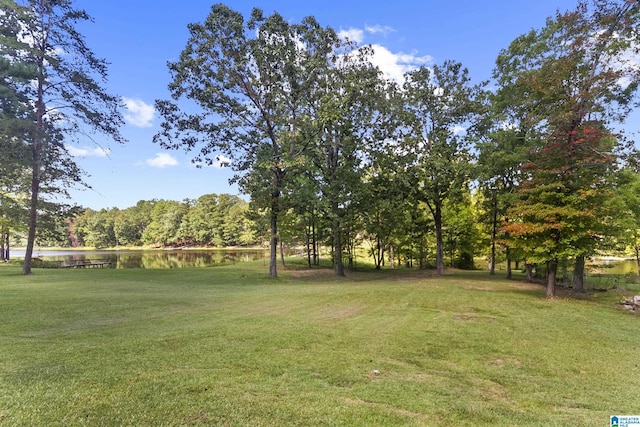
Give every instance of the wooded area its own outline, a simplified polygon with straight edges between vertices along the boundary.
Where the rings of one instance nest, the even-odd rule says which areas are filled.
[[[358,247],[367,247],[379,269],[384,263],[434,267],[442,275],[446,264],[470,268],[478,256],[487,256],[492,274],[497,261],[544,265],[547,271],[547,296],[553,296],[558,263],[574,264],[574,287],[581,290],[585,258],[609,251],[640,250],[640,184],[637,149],[623,131],[626,118],[638,106],[640,1],[598,0],[579,2],[574,10],[554,14],[543,28],[532,30],[518,37],[498,55],[492,81],[475,84],[464,65],[452,60],[408,71],[401,82],[388,78],[371,62],[372,48],[345,40],[310,16],[295,24],[276,13],[266,16],[257,8],[248,18],[222,4],[214,5],[205,21],[188,26],[191,36],[178,60],[169,64],[171,99],[155,102],[163,121],[154,141],[167,149],[188,149],[199,164],[212,164],[221,154],[229,159],[241,191],[250,197],[250,203],[229,195],[206,195],[195,201],[143,201],[125,210],[84,211],[55,202],[68,185],[82,182],[82,174],[62,142],[69,137],[82,137],[80,122],[120,142],[118,100],[104,92],[93,76],[106,76],[106,66],[82,42],[72,24],[89,16],[73,9],[70,1],[1,0],[0,87],[2,94],[0,201],[3,246],[14,232],[27,233],[28,248],[34,246],[36,217],[41,238],[54,229],[55,219],[70,219],[70,244],[101,246],[149,244],[172,245],[249,245],[268,240],[270,248],[270,275],[277,276],[278,243],[332,247],[335,274],[342,275]],[[63,116],[60,101],[75,118]],[[64,44],[65,56],[56,52]]]

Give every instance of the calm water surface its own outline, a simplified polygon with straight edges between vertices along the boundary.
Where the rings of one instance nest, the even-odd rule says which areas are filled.
[[[110,262],[112,268],[174,268],[197,267],[210,267],[250,261],[264,260],[268,261],[268,250],[188,250],[172,249],[170,250],[147,250],[99,251],[61,251],[35,250],[33,256],[46,261],[52,261],[67,264],[87,260],[95,262]],[[634,259],[613,259],[611,260],[597,260],[589,262],[586,267],[588,274],[612,274],[621,275],[631,273],[637,273],[637,266]],[[24,258],[24,251],[12,250],[11,255],[12,259]]]
[[[52,261],[67,265],[81,261],[110,262],[112,268],[174,268],[197,267],[210,267],[264,259],[266,255],[264,250],[160,250],[120,251],[64,251],[34,250],[33,256],[46,261]],[[24,258],[24,251],[14,250],[11,254],[12,259]]]

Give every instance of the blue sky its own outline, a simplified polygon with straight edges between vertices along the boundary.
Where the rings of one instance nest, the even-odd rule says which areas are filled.
[[[100,138],[71,148],[78,162],[90,175],[85,180],[93,190],[72,191],[72,202],[95,209],[133,206],[138,200],[195,198],[208,193],[225,193],[238,194],[238,189],[227,184],[232,171],[218,168],[196,168],[190,163],[191,155],[182,151],[165,151],[151,141],[159,128],[160,119],[153,109],[154,100],[168,98],[167,85],[171,80],[165,63],[177,59],[188,38],[187,24],[205,20],[214,2],[201,0],[182,1],[112,0],[108,1],[78,0],[75,7],[85,9],[94,19],[94,23],[84,24],[79,28],[95,53],[110,62],[108,89],[125,100],[127,125],[121,130],[129,142],[125,145],[119,145]],[[269,14],[276,11],[292,23],[312,14],[321,24],[349,34],[363,43],[376,45],[376,61],[391,76],[397,76],[412,67],[442,62],[449,59],[459,61],[468,68],[473,79],[477,82],[488,79],[499,51],[507,47],[514,38],[532,28],[540,28],[557,9],[564,10],[574,8],[575,0],[504,0],[431,0],[337,1],[329,0],[283,1],[242,1],[226,2],[229,6],[247,16],[253,7],[259,7]]]

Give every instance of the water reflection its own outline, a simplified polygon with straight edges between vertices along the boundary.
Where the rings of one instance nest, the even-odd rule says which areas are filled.
[[[589,262],[586,266],[588,273],[597,274],[621,275],[630,274],[638,274],[638,265],[634,259],[614,259],[606,258],[604,259],[599,259]]]
[[[84,262],[109,262],[112,268],[176,268],[199,267],[210,267],[264,259],[264,251],[260,250],[155,250],[153,251],[39,251],[33,254],[44,262],[61,265],[69,265]],[[23,254],[13,254],[18,259]]]

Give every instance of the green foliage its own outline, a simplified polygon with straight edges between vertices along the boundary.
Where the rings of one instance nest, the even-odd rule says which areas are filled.
[[[615,217],[618,222],[618,228],[619,232],[617,236],[618,249],[629,247],[635,257],[638,265],[638,274],[640,277],[640,174],[635,170],[628,166],[619,172],[617,179],[617,195],[621,203]]]
[[[304,139],[302,124],[310,122],[307,94],[313,93],[339,41],[334,30],[321,28],[313,17],[307,17],[299,24],[290,24],[276,13],[266,17],[260,9],[254,9],[248,19],[225,5],[215,4],[204,24],[189,24],[191,36],[178,61],[169,64],[174,79],[169,87],[174,101],[156,101],[156,107],[164,119],[161,132],[153,139],[166,148],[200,148],[195,161],[211,164],[222,153],[231,159],[230,165],[238,173],[235,179],[259,207],[270,209],[271,244],[270,275],[277,276],[275,261],[278,231],[278,214],[284,209],[280,197],[308,141]],[[195,102],[198,112],[191,114],[179,104],[188,100]],[[211,142],[200,145],[202,140]]]
[[[0,146],[9,148],[0,169],[6,168],[6,164],[17,170],[18,179],[13,180],[14,189],[28,196],[29,203],[27,246],[23,273],[29,275],[31,258],[37,234],[44,234],[36,229],[48,223],[38,216],[44,207],[51,207],[50,216],[63,207],[54,204],[59,196],[66,196],[68,187],[82,183],[83,174],[65,146],[90,132],[99,132],[118,142],[125,142],[118,129],[123,123],[119,110],[121,102],[119,97],[109,94],[101,85],[107,78],[106,61],[100,59],[86,46],[84,38],[76,29],[77,25],[91,19],[85,11],[74,9],[70,0],[2,0],[0,12],[0,91],[4,97],[1,105]]]
[[[524,174],[519,179],[517,190],[519,197],[507,212],[509,223],[501,229],[507,234],[509,245],[521,248],[532,261],[549,262],[548,294],[552,296],[557,260],[573,257],[580,261],[607,245],[605,236],[612,233],[617,202],[610,202],[616,196],[611,178],[617,165],[619,152],[625,148],[623,139],[611,130],[628,116],[640,77],[640,70],[624,60],[638,44],[636,23],[640,9],[639,3],[602,0],[591,3],[581,2],[574,11],[558,13],[539,31],[534,30],[516,39],[498,58],[495,76],[501,86],[495,99],[498,110],[511,120],[523,142],[526,155],[520,157],[520,166]],[[505,174],[495,169],[486,183]]]
[[[88,209],[73,218],[69,226],[70,242],[72,246],[84,246],[102,248],[119,246],[140,246],[144,244],[152,246],[212,246],[223,247],[256,244],[254,222],[248,218],[248,203],[236,196],[225,194],[206,194],[194,201],[179,202],[163,200],[141,201],[132,207],[120,210],[116,208],[97,211]]]
[[[436,264],[439,275],[444,272],[443,207],[446,200],[468,185],[470,170],[469,134],[476,115],[480,110],[480,87],[473,86],[467,69],[463,68],[462,64],[447,60],[443,65],[435,65],[432,69],[423,67],[406,75],[403,106],[406,112],[406,121],[403,126],[408,129],[401,147],[405,154],[404,169],[410,178],[411,196],[427,205],[433,217],[436,235]]]
[[[478,225],[479,222],[476,216],[475,211],[470,194],[466,194],[458,200],[448,200],[443,209],[444,222],[443,226],[444,252],[449,258],[449,265],[462,269],[475,269],[474,256],[478,251],[480,240],[480,231]]]

